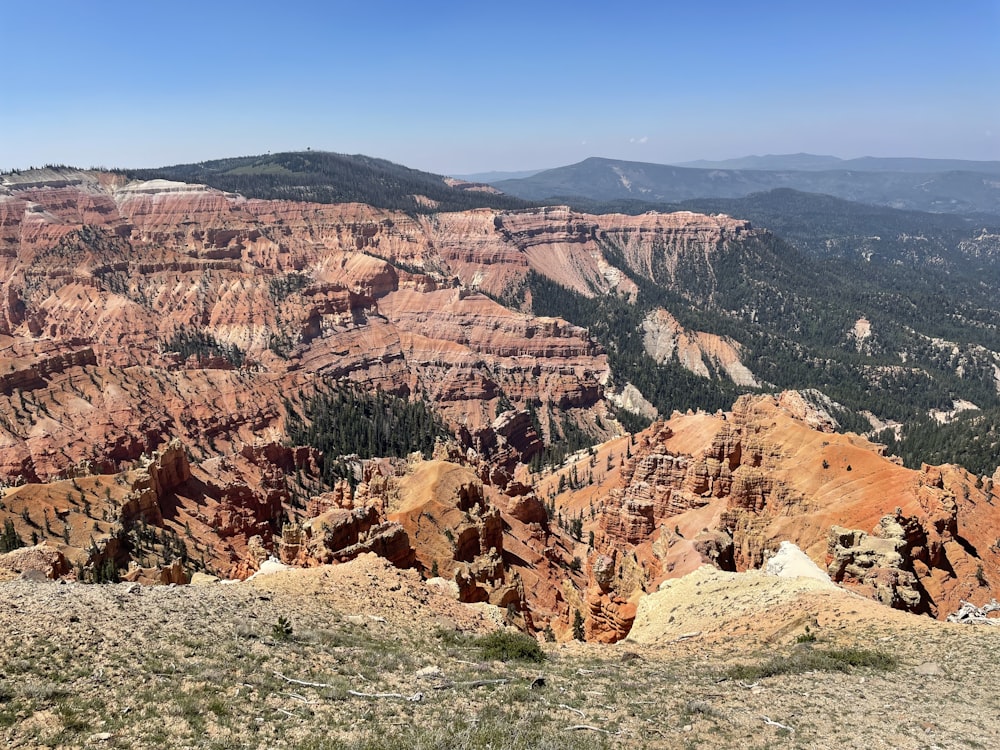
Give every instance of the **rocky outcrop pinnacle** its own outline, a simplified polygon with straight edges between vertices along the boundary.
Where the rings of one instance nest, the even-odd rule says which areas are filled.
[[[635,558],[643,573],[632,586],[607,595],[593,576],[588,594],[595,638],[616,638],[621,625],[611,625],[602,608],[708,563],[726,570],[758,569],[786,541],[795,543],[836,582],[889,606],[943,618],[965,600],[980,598],[993,579],[1000,579],[1000,552],[995,543],[1000,534],[996,514],[987,512],[993,500],[991,483],[952,466],[910,470],[883,455],[884,448],[854,435],[833,433],[830,416],[800,394],[789,392],[779,396],[741,396],[729,414],[677,414],[640,434],[619,467],[611,460],[594,485],[556,497],[556,505],[571,518],[580,510],[585,535],[593,529],[595,552],[606,557]],[[600,453],[589,462],[595,474],[606,464]],[[585,461],[565,469],[579,476]]]

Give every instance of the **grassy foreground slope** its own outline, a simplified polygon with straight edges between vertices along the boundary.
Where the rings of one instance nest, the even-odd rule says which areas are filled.
[[[609,648],[578,643],[543,644],[544,659],[485,651],[483,635],[496,629],[503,614],[449,601],[411,574],[368,555],[346,565],[273,574],[237,585],[142,588],[125,584],[94,586],[16,581],[0,584],[0,626],[8,636],[0,650],[0,739],[7,747],[392,748],[588,748],[781,747],[842,748],[993,747],[1000,742],[995,716],[1000,705],[991,678],[1000,643],[997,629],[950,625],[897,613],[845,594],[832,600],[796,599],[784,607],[727,618],[728,625],[646,645],[627,641]],[[682,603],[681,612],[701,617],[726,603],[715,597]]]

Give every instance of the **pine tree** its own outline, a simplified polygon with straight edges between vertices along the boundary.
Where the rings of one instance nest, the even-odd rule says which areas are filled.
[[[2,534],[0,534],[0,553],[6,553],[24,546],[24,542],[18,534],[12,520],[8,519],[4,521]]]

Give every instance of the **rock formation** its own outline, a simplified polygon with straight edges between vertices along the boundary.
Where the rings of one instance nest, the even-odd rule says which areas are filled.
[[[651,583],[690,572],[706,562],[731,571],[761,568],[784,540],[796,543],[838,583],[894,607],[943,617],[989,581],[1000,576],[1000,552],[994,543],[1000,531],[995,515],[978,510],[989,505],[988,489],[981,481],[956,467],[925,467],[919,471],[907,469],[883,455],[883,448],[856,436],[833,433],[829,415],[798,393],[775,396],[743,396],[728,415],[676,414],[667,423],[657,423],[639,437],[625,465],[611,468],[597,485],[556,497],[556,504],[572,514],[585,499],[597,512],[584,526],[593,530],[597,553],[607,556],[634,550]],[[579,464],[563,469],[563,482],[567,473],[581,470]]]
[[[710,333],[686,331],[668,311],[660,308],[651,312],[643,322],[644,344],[647,352],[655,360],[662,363],[675,359],[686,369],[705,378],[712,376],[709,366],[726,374],[728,378],[738,385],[748,386],[756,388],[761,385],[740,359],[740,344],[730,339]]]
[[[507,258],[518,272],[500,274],[513,287],[522,283],[540,245],[529,239],[548,224],[591,227],[586,234],[599,233],[596,218],[544,210],[508,215],[479,211],[420,219],[355,204],[327,205],[251,200],[207,188],[161,180],[125,184],[118,175],[60,171],[59,180],[20,175],[0,190],[0,300],[0,412],[7,416],[0,426],[0,473],[11,480],[32,481],[58,476],[66,464],[89,460],[113,472],[176,435],[199,457],[223,454],[266,436],[280,438],[283,422],[282,397],[307,388],[319,377],[351,380],[365,386],[423,395],[470,440],[490,429],[503,404],[550,403],[556,410],[601,408],[607,360],[582,328],[514,311],[475,291],[499,292],[483,280]],[[177,347],[199,341],[203,350],[182,358]],[[573,257],[573,264],[594,264],[593,248]],[[631,221],[645,225],[651,219],[617,217],[615,232]],[[478,242],[490,252],[472,251]]]
[[[759,569],[786,539],[797,544],[838,582],[892,606],[942,616],[1000,579],[1000,529],[991,508],[996,477],[984,483],[956,467],[904,468],[864,438],[840,434],[822,393],[741,397],[727,414],[675,414],[637,436],[623,436],[607,400],[613,390],[624,408],[656,416],[640,392],[612,380],[606,355],[585,330],[561,319],[532,316],[528,274],[539,274],[585,296],[615,294],[634,299],[643,279],[682,292],[691,279],[702,279],[710,297],[712,258],[759,231],[737,219],[688,213],[592,216],[561,207],[412,216],[361,205],[252,200],[199,186],[158,180],[130,183],[117,174],[48,170],[9,177],[0,189],[0,479],[5,489],[0,514],[27,547],[3,559],[45,561],[44,574],[181,583],[194,568],[243,579],[272,556],[301,567],[340,562],[370,553],[453,584],[461,600],[502,606],[512,622],[569,637],[578,611],[589,640],[615,641],[628,634],[640,600],[659,583],[709,564],[727,570]],[[287,446],[289,416],[331,382],[426,400],[455,436],[438,444],[433,460],[322,455],[313,448]],[[658,360],[675,359],[701,376],[722,371],[737,384],[758,385],[730,339],[682,328],[667,310],[656,309],[643,322],[646,351]],[[550,473],[532,474],[526,466],[567,423],[605,441]],[[330,460],[342,461],[341,480],[330,482]]]

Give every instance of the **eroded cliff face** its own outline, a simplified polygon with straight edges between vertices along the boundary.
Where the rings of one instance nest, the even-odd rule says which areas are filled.
[[[725,243],[755,232],[745,221],[687,213],[590,216],[559,207],[510,212],[483,210],[414,217],[357,204],[326,205],[248,199],[199,186],[160,180],[128,183],[112,174],[49,170],[6,177],[0,197],[0,409],[7,417],[0,427],[0,473],[9,478],[44,479],[84,459],[115,468],[177,435],[200,457],[225,453],[262,436],[279,439],[283,430],[282,396],[306,389],[320,376],[428,398],[454,427],[470,437],[487,430],[502,408],[533,405],[603,415],[607,360],[585,330],[557,319],[540,318],[505,307],[492,299],[519,299],[529,272],[540,273],[585,295],[637,292],[627,273],[669,281],[677,268],[698,269]],[[701,356],[739,382],[753,381],[730,343],[694,333],[673,347],[697,369]],[[178,353],[190,341],[212,342],[214,348],[187,357]]]
[[[193,563],[223,575],[246,578],[271,554],[297,566],[338,562],[368,552],[446,579],[459,598],[505,607],[518,622],[568,638],[578,611],[589,640],[616,641],[629,632],[638,600],[662,580],[710,563],[724,569],[759,568],[782,540],[794,541],[841,583],[892,606],[942,616],[1000,579],[993,487],[952,466],[907,471],[860,437],[832,434],[833,420],[800,394],[741,398],[730,413],[676,415],[635,437],[621,437],[604,403],[608,361],[585,331],[562,320],[533,316],[523,292],[529,272],[539,273],[585,295],[637,293],[629,274],[672,285],[710,269],[719,248],[756,232],[744,221],[686,213],[594,217],[557,207],[512,212],[478,211],[414,217],[355,204],[330,205],[250,200],[201,187],[161,181],[125,184],[117,175],[53,171],[7,179],[0,195],[0,477],[7,486],[2,512],[26,543],[37,537],[51,548],[17,558],[62,559],[52,570],[96,576],[107,561],[134,562],[134,579],[178,583]],[[286,400],[308,395],[322,378],[429,400],[457,435],[433,460],[355,461],[357,485],[319,486],[319,455],[309,449],[284,446]],[[737,383],[755,384],[733,341],[681,328],[666,310],[656,310],[644,323],[647,350],[659,359],[675,357],[695,372],[724,371]],[[564,413],[608,441],[547,476],[531,475],[525,465]]]
[[[282,397],[310,387],[317,377],[353,380],[364,387],[425,396],[455,428],[471,436],[488,429],[503,405],[538,404],[601,411],[608,363],[583,328],[510,310],[474,290],[498,287],[465,282],[510,262],[526,273],[525,249],[509,240],[497,213],[477,211],[424,220],[355,204],[329,205],[250,200],[202,187],[158,180],[126,184],[115,174],[52,171],[9,177],[0,192],[0,404],[0,472],[10,480],[32,481],[56,476],[84,460],[113,471],[176,435],[199,457],[223,454],[262,437],[281,438],[283,426]],[[211,340],[216,349],[185,358],[177,348],[188,340]]]
[[[738,385],[757,388],[761,385],[750,370],[741,361],[739,343],[726,337],[699,331],[687,331],[667,310],[655,309],[643,320],[644,344],[647,353],[658,363],[668,362],[675,358],[686,369],[705,378],[712,377],[713,370],[719,371]]]
[[[191,463],[189,448],[174,439],[149,455],[143,454],[133,468],[115,474],[93,473],[90,466],[76,466],[71,478],[6,488],[0,514],[24,543],[41,542],[67,562],[60,574],[88,581],[102,581],[113,575],[145,583],[185,583],[196,569],[224,576],[245,577],[253,572],[251,546],[273,549],[275,538],[287,513],[294,509],[288,479],[295,474],[318,475],[317,452],[306,448],[290,448],[272,443],[246,446],[242,452],[198,463]]]
[[[480,211],[414,217],[355,204],[331,205],[251,200],[198,186],[159,180],[128,184],[119,175],[49,170],[7,177],[0,191],[0,472],[7,484],[30,483],[20,492],[25,508],[66,515],[70,538],[63,543],[68,559],[92,568],[132,556],[141,564],[166,552],[161,539],[139,552],[130,530],[156,529],[186,538],[201,565],[220,574],[246,577],[271,553],[298,564],[332,562],[374,550],[399,565],[437,570],[458,585],[460,597],[513,607],[526,622],[558,619],[566,608],[563,589],[585,585],[586,572],[567,533],[550,528],[544,506],[528,484],[515,480],[519,465],[543,448],[526,407],[536,408],[546,434],[561,413],[608,437],[616,433],[604,401],[608,362],[584,329],[509,308],[490,298],[517,300],[531,271],[588,294],[637,292],[622,264],[659,274],[750,229],[744,222],[692,214],[594,217],[559,208],[512,212]],[[397,476],[365,465],[361,486],[316,493],[317,457],[277,448],[284,436],[285,398],[307,393],[321,377],[428,399],[454,430],[463,450],[442,463]],[[87,508],[57,507],[51,493],[79,476]],[[91,561],[75,537],[98,506],[104,514],[92,526],[101,548]],[[146,567],[134,576],[174,581],[177,571]],[[430,472],[436,476],[428,499],[411,500]],[[136,480],[130,476],[145,455],[156,456]],[[166,464],[174,467],[174,480],[161,481]],[[438,532],[423,528],[433,515]],[[459,474],[462,491],[448,489]]]
[[[773,396],[743,396],[728,414],[678,414],[637,436],[634,445],[609,444],[610,458],[598,451],[543,483],[540,493],[552,492],[561,475],[596,476],[593,482],[553,498],[563,514],[582,517],[584,533],[594,532],[594,552],[610,559],[634,556],[645,575],[634,578],[634,590],[622,589],[620,563],[614,593],[602,592],[598,572],[592,576],[588,604],[595,637],[616,638],[619,624],[602,624],[602,606],[625,602],[636,592],[647,591],[664,579],[681,576],[706,563],[728,570],[759,569],[784,540],[795,542],[838,583],[890,606],[943,618],[965,600],[982,600],[993,580],[1000,580],[1000,516],[992,510],[992,484],[953,466],[909,470],[883,455],[883,448],[856,436],[832,433],[828,415],[815,409],[797,392]],[[623,448],[631,457],[620,460]]]
[[[531,270],[585,296],[614,293],[633,298],[638,289],[630,274],[667,284],[677,281],[677,272],[680,267],[709,269],[715,252],[726,243],[757,232],[745,221],[723,216],[708,216],[686,212],[663,214],[653,212],[639,216],[616,214],[593,216],[558,206],[507,212],[480,211],[430,216],[421,220],[438,254],[437,262],[467,285],[503,299],[516,294]]]
[[[363,461],[362,480],[354,489],[345,481],[309,501],[303,522],[286,524],[274,546],[283,563],[310,566],[348,560],[371,550],[400,567],[416,567],[425,577],[443,580],[454,598],[467,603],[486,603],[507,610],[507,616],[527,628],[538,627],[561,614],[561,588],[569,558],[564,538],[550,528],[544,505],[528,486],[510,481],[505,488],[484,484],[480,476],[483,464],[458,461],[442,452],[434,459]],[[260,556],[252,549],[244,573],[251,573]]]

